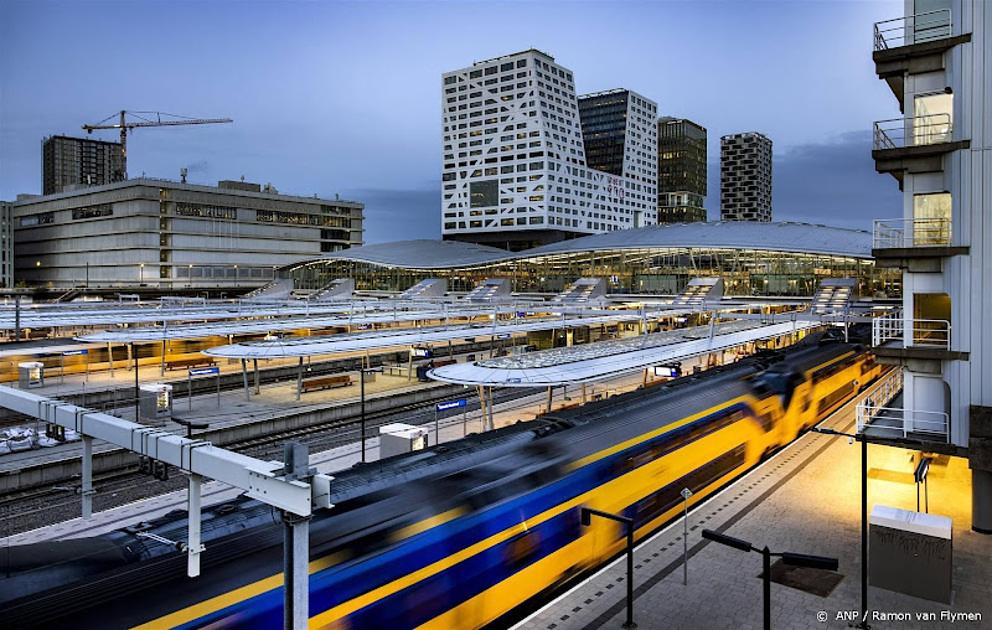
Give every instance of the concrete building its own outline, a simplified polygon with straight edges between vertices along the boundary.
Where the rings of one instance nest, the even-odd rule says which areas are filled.
[[[903,309],[875,320],[872,333],[879,358],[903,366],[903,390],[900,408],[873,418],[869,426],[872,434],[912,449],[966,456],[972,471],[972,529],[992,535],[992,334],[987,320],[992,310],[992,201],[988,192],[992,176],[992,97],[989,87],[989,61],[992,57],[992,5],[984,0],[906,0],[903,16],[876,24],[873,57],[878,75],[891,88],[900,117],[875,122],[873,154],[877,171],[893,175],[905,195],[901,218],[876,220],[872,248],[878,264],[903,270]],[[896,430],[884,430],[886,421]]]
[[[13,242],[12,219],[13,207],[13,202],[0,200],[0,288],[9,289],[14,288],[14,281]]]
[[[707,191],[707,130],[689,119],[666,117],[659,118],[657,124],[658,146],[658,223],[665,223],[706,221],[707,217],[704,201]]]
[[[721,221],[755,221],[768,222],[772,220],[772,141],[762,134],[755,132],[745,132],[721,137],[721,196]]]
[[[656,222],[656,174],[650,166],[655,151],[653,122],[656,104],[626,90],[629,122],[623,148],[625,174],[612,174],[590,168],[587,160],[572,72],[555,62],[553,57],[533,49],[483,61],[442,75],[443,130],[442,173],[442,238],[480,243],[516,250],[588,234],[618,230]]]
[[[120,143],[56,135],[44,139],[42,147],[42,190],[45,195],[60,193],[78,186],[96,186],[124,180],[124,162]]]
[[[217,187],[187,184],[164,180],[141,178],[52,195],[24,198],[13,203],[17,279],[32,287],[110,289],[122,288],[170,291],[200,288],[239,290],[263,285],[273,279],[275,269],[298,260],[362,244],[362,203],[278,194],[269,186],[239,182],[220,182]]]

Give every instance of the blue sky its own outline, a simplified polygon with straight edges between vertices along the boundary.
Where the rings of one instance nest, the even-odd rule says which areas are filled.
[[[898,115],[895,99],[875,76],[871,60],[872,22],[900,15],[903,0],[572,2],[140,2],[0,0],[0,199],[40,191],[40,142],[53,133],[79,134],[79,125],[100,120],[121,108],[235,119],[234,125],[137,130],[129,144],[129,174],[177,178],[180,167],[189,167],[191,181],[205,183],[237,177],[274,185],[282,192],[358,199],[367,203],[367,242],[439,235],[440,74],[478,60],[532,47],[546,51],[573,71],[579,93],[626,86],[656,101],[662,114],[688,117],[709,128],[711,219],[718,217],[718,156],[720,135],[755,129],[774,141],[774,217],[868,228],[872,217],[898,216],[901,198],[894,180],[874,173],[870,155],[870,122]]]

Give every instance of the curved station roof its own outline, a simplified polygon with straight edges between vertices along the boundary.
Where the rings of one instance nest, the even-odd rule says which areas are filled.
[[[755,250],[864,259],[871,259],[871,233],[866,231],[795,222],[697,222],[691,223],[663,224],[591,235],[517,252],[511,252],[486,246],[455,241],[413,240],[371,245],[344,250],[293,265],[297,267],[336,261],[366,263],[379,266],[412,269],[445,269],[486,265],[551,256],[570,255],[604,251],[690,249],[728,249]]]

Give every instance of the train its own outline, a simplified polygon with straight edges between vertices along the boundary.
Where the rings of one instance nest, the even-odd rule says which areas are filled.
[[[498,628],[507,614],[586,574],[623,551],[626,541],[620,524],[598,519],[583,527],[579,513],[584,506],[631,518],[639,541],[681,513],[683,487],[692,490],[690,505],[700,502],[847,402],[881,375],[883,368],[864,346],[829,333],[816,333],[785,349],[762,352],[727,365],[455,441],[338,472],[332,484],[333,509],[314,515],[310,525],[310,627],[356,630],[374,628]],[[49,626],[167,628],[268,628],[282,625],[282,527],[276,510],[244,496],[203,510],[202,577],[186,578],[186,556],[165,542],[184,539],[186,522],[184,510],[96,537],[9,547],[0,554],[0,608],[8,627]]]

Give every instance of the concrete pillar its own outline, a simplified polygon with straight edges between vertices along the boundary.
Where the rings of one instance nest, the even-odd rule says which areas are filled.
[[[303,369],[303,356],[299,357],[297,374],[296,393],[296,399],[298,402],[301,398],[302,389]]]
[[[979,533],[992,535],[992,471],[976,469],[972,469],[972,530]]]
[[[250,393],[248,380],[246,359],[240,359],[242,369],[243,383],[246,401],[250,401]]]
[[[309,558],[309,518],[300,517],[290,513],[283,513],[284,533],[284,629],[305,630],[308,624],[309,614],[308,564]]]
[[[114,363],[113,358],[112,345],[110,341],[107,344],[108,357],[108,361],[111,378],[114,376]]]
[[[93,440],[90,436],[82,435],[82,441],[83,451],[81,467],[81,482],[82,518],[89,519],[92,515],[92,499],[94,492],[92,484],[92,470]]]
[[[260,375],[258,363],[258,358],[253,359],[254,382],[255,394],[258,395],[260,394]]]
[[[190,474],[188,484],[188,532],[187,543],[188,565],[188,577],[198,577],[200,573],[200,555],[203,550],[201,542],[201,492],[202,478],[195,474]]]

